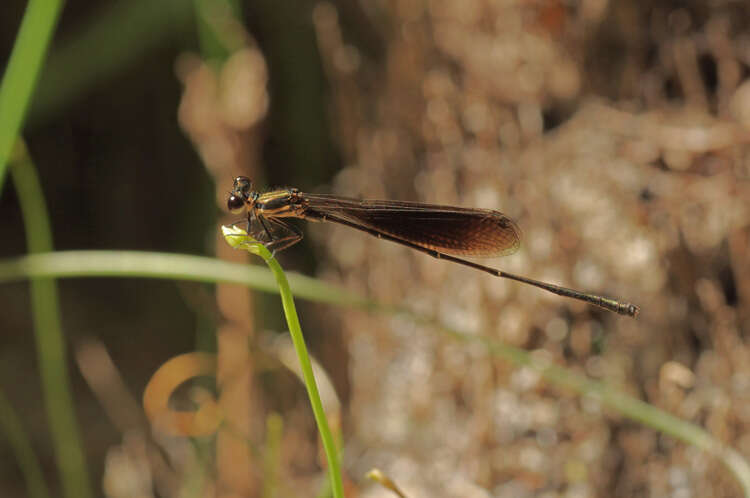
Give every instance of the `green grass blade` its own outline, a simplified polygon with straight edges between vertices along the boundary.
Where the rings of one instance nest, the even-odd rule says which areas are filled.
[[[64,336],[61,325],[58,296],[55,281],[50,278],[32,278],[31,283],[31,300],[38,359],[47,415],[64,493],[69,498],[88,498],[93,496],[72,397]],[[47,252],[52,250],[51,230],[43,195],[34,167],[27,156],[12,164],[11,172],[18,196],[26,231],[28,248],[31,253]]]
[[[118,2],[101,2],[99,8],[91,16],[91,20],[81,27],[74,37],[65,39],[52,51],[43,71],[29,116],[29,124],[44,122],[97,85],[129,67],[149,52],[193,28],[193,4],[191,0],[159,0],[157,5],[151,0],[129,0]]]
[[[7,440],[14,453],[27,485],[28,493],[31,498],[49,498],[50,494],[44,478],[40,463],[34,451],[20,418],[4,395],[0,392],[0,428],[4,433]]]
[[[290,273],[288,279],[297,297],[328,304],[361,309],[383,314],[400,314],[413,321],[435,328],[459,341],[480,341],[490,355],[518,365],[531,367],[543,374],[548,383],[571,389],[583,395],[595,397],[611,410],[646,426],[704,450],[724,463],[741,485],[745,495],[750,497],[750,467],[745,459],[733,449],[720,443],[702,428],[684,421],[653,406],[625,394],[604,382],[593,381],[562,367],[542,362],[529,352],[486,338],[446,327],[432,319],[403,308],[370,301],[335,286],[307,277]],[[224,282],[241,284],[265,292],[278,292],[273,275],[265,268],[244,264],[229,263],[203,257],[171,254],[124,251],[67,251],[48,254],[38,254],[0,261],[0,283],[35,277],[131,277],[168,278],[206,282]]]
[[[284,425],[283,418],[277,413],[271,413],[266,420],[266,429],[265,448],[263,458],[263,473],[264,477],[263,484],[262,498],[273,498],[280,495],[280,489],[279,480],[281,464],[281,443],[283,436]]]
[[[43,62],[62,7],[62,0],[30,0],[25,13],[5,72],[0,87],[0,191],[4,183],[6,169],[15,143],[20,133],[38,77]]]
[[[244,285],[263,292],[278,293],[274,277],[268,269],[260,266],[225,262],[207,257],[167,253],[132,251],[96,250],[60,251],[52,253],[27,255],[0,261],[0,282],[10,282],[42,277],[68,278],[73,277],[88,277],[154,278],[212,283],[232,283]],[[289,274],[288,278],[298,295],[324,303],[366,308],[369,304],[366,300],[353,296],[341,289],[313,278],[297,274]]]

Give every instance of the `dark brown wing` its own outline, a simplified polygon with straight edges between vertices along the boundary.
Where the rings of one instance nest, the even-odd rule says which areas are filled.
[[[328,214],[337,216],[357,225],[382,232],[426,248],[453,255],[488,257],[502,256],[514,253],[520,246],[520,229],[511,219],[498,211],[462,208],[401,201],[380,201],[366,200],[362,201],[331,196],[304,194],[308,207],[314,214],[324,215]]]

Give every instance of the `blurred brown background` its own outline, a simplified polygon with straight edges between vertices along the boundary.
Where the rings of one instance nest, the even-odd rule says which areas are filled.
[[[367,198],[388,198],[497,209],[515,218],[525,234],[520,253],[487,264],[536,278],[622,298],[642,305],[641,317],[632,320],[423,255],[343,228],[320,225],[305,227],[306,241],[279,256],[285,268],[315,275],[381,301],[406,305],[454,327],[545,354],[545,358],[618,386],[637,397],[707,429],[717,439],[750,457],[750,78],[750,14],[744,1],[662,2],[448,0],[361,2],[244,2],[235,16],[222,2],[101,2],[68,1],[24,136],[42,177],[58,249],[135,249],[235,257],[215,239],[232,176],[246,173],[261,188],[283,186]],[[482,348],[457,342],[408,321],[306,303],[300,305],[305,336],[343,401],[344,470],[352,481],[348,496],[387,496],[387,492],[360,479],[372,466],[385,470],[409,496],[579,497],[598,496],[741,496],[740,488],[722,465],[702,452],[601,408],[597,403],[546,383],[533,372],[490,358]],[[249,445],[262,453],[265,420],[272,410],[285,420],[281,448],[283,496],[312,496],[322,480],[313,422],[302,387],[283,369],[264,366],[270,339],[285,328],[276,296],[238,294],[207,286],[150,280],[86,279],[60,281],[64,328],[73,352],[94,341],[104,347],[132,395],[138,400],[152,372],[171,357],[184,352],[217,349],[214,333],[249,343],[245,409]],[[55,475],[36,370],[26,283],[0,286],[0,372],[3,389],[24,418],[53,484]],[[77,407],[97,490],[124,438],[72,360]],[[12,185],[7,181],[0,202],[0,257],[24,253],[23,229]],[[24,486],[10,450],[0,444],[0,496],[24,496]],[[25,2],[11,0],[0,15],[0,56],[9,54]],[[239,467],[250,476],[238,490],[207,486],[201,492],[261,496],[262,473]],[[184,478],[196,448],[187,445],[179,465],[149,471]],[[249,451],[243,465],[261,467],[257,451]],[[161,497],[181,486],[149,488]],[[251,302],[241,318],[230,310]]]

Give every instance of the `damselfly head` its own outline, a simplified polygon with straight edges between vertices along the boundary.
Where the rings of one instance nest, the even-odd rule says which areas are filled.
[[[248,178],[243,176],[239,176],[234,179],[233,188],[227,201],[227,207],[232,213],[237,214],[241,212],[245,206],[251,195],[252,181]]]

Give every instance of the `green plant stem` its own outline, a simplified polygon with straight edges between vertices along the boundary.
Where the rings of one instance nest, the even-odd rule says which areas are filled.
[[[305,343],[290,286],[285,274],[281,267],[267,248],[246,235],[240,237],[236,237],[244,232],[235,228],[223,227],[225,237],[229,243],[235,237],[231,243],[233,247],[244,247],[250,252],[263,258],[274,276],[277,282],[287,323],[294,348],[300,364],[304,384],[306,388],[328,463],[328,471],[333,497],[338,498],[344,498],[343,487],[338,450],[327,420],[313,372],[312,366]]]
[[[328,471],[330,478],[334,498],[343,498],[343,488],[338,451],[328,424],[314,377],[311,363],[307,351],[293,298],[289,284],[283,271],[278,263],[262,245],[261,257],[264,250],[268,255],[264,259],[276,278],[280,288],[282,304],[294,347],[300,362],[304,381],[312,407],[316,422],[318,426],[329,467]]]
[[[224,63],[230,55],[247,44],[247,40],[237,32],[226,29],[227,24],[231,22],[242,24],[242,3],[238,0],[193,0],[196,21],[196,25],[201,55],[204,61],[213,62]]]
[[[0,393],[0,426],[15,455],[26,482],[28,493],[31,498],[49,498],[50,496],[39,461],[36,456],[22,422],[15,412],[12,406],[3,393]]]
[[[41,79],[30,110],[29,126],[42,124],[64,110],[70,103],[79,99],[96,85],[114,78],[120,72],[125,71],[148,53],[178,37],[183,37],[194,28],[193,0],[159,0],[157,4],[152,0],[129,0],[116,2],[96,2],[97,8],[72,36],[68,36],[56,43],[43,70]]]
[[[738,481],[745,495],[750,497],[750,467],[745,459],[733,449],[720,443],[704,430],[628,395],[603,382],[593,381],[562,367],[539,360],[534,354],[490,339],[446,327],[433,319],[403,308],[370,301],[322,281],[291,273],[287,276],[297,296],[308,300],[385,314],[400,314],[415,322],[435,328],[459,341],[468,342],[480,341],[490,355],[540,372],[548,382],[596,398],[605,406],[623,416],[689,444],[702,449],[722,461]],[[279,292],[270,271],[256,266],[223,262],[209,258],[194,256],[126,251],[68,251],[48,254],[37,254],[0,261],[0,283],[40,277],[128,277],[165,278],[206,282],[224,282],[241,284],[265,292]]]
[[[33,319],[39,366],[48,420],[64,492],[68,498],[88,498],[93,496],[76,418],[71,390],[64,337],[61,325],[58,296],[55,281],[50,278],[32,278],[30,287]],[[35,169],[27,155],[22,150],[21,159],[12,163],[11,172],[18,196],[26,231],[28,249],[30,253],[52,252],[52,236],[43,194]]]
[[[25,13],[4,75],[0,87],[0,191],[4,183],[6,170],[13,147],[20,132],[37,80],[44,59],[62,7],[62,0],[30,0]]]
[[[266,432],[263,471],[263,490],[261,496],[263,498],[272,498],[279,495],[279,473],[281,458],[281,453],[280,449],[283,436],[283,419],[279,414],[274,412],[269,415],[266,420]]]

